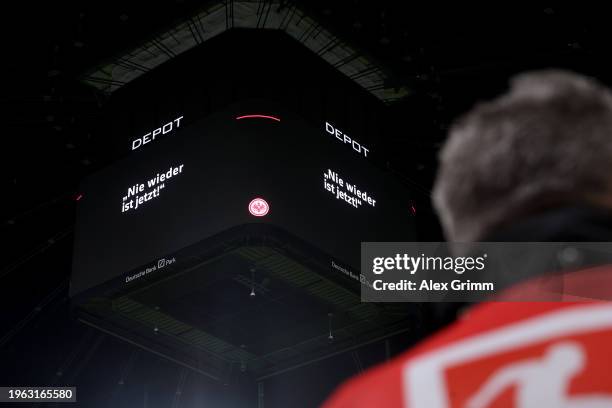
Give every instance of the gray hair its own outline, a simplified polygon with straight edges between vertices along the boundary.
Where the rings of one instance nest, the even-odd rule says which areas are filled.
[[[551,70],[522,74],[512,79],[509,92],[492,101],[478,105],[452,127],[447,141],[440,154],[440,165],[433,193],[433,203],[439,214],[447,239],[456,242],[470,242],[482,239],[494,229],[542,208],[588,202],[590,197],[610,192],[612,177],[612,93],[593,79],[568,72]]]

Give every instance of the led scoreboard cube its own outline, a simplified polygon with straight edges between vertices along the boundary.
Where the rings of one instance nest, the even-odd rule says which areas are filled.
[[[246,364],[249,372],[258,377],[316,354],[359,340],[373,338],[403,325],[401,313],[387,313],[390,306],[360,303],[360,243],[364,241],[408,241],[415,240],[409,193],[391,175],[372,165],[363,152],[375,150],[352,139],[329,123],[312,124],[287,111],[258,100],[245,112],[245,103],[199,120],[185,115],[147,133],[134,136],[127,147],[129,156],[84,180],[81,187],[82,199],[78,202],[71,294],[82,321],[216,379],[223,379],[233,364]],[[328,316],[334,315],[335,344],[326,344]],[[295,345],[295,335],[306,339]]]

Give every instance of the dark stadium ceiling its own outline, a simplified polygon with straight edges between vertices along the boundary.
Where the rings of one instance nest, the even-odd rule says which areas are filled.
[[[281,28],[316,51],[333,64],[342,63],[348,49],[358,51],[356,66],[344,64],[340,68],[377,94],[383,100],[422,99],[440,109],[436,126],[447,122],[477,99],[499,90],[508,74],[527,68],[566,64],[567,59],[582,59],[590,71],[607,73],[607,67],[584,58],[607,49],[607,23],[594,21],[606,15],[586,7],[543,6],[539,4],[480,6],[422,5],[411,2],[340,0],[255,1],[251,2],[176,0],[156,3],[110,1],[79,4],[65,3],[43,3],[32,10],[24,3],[17,6],[23,9],[4,14],[16,27],[10,39],[18,32],[21,41],[13,41],[6,45],[4,67],[8,72],[5,93],[12,123],[41,122],[53,129],[66,129],[64,110],[91,115],[104,99],[103,95],[89,92],[75,85],[75,79],[88,77],[106,90],[110,90],[184,50],[233,26]],[[174,47],[175,36],[181,34],[181,47]],[[293,12],[305,18],[288,21]],[[19,25],[19,21],[28,21],[28,26]]]
[[[85,82],[106,93],[111,93],[122,86],[180,54],[230,29],[237,28],[279,30],[287,34],[379,99],[386,103],[398,101],[408,94],[408,88],[390,82],[383,66],[331,32],[325,25],[304,11],[297,2],[279,1],[245,1],[217,1],[154,36],[139,46],[117,56],[92,70],[81,79]]]
[[[437,84],[445,76],[451,77],[471,72],[515,66],[524,57],[537,64],[554,56],[575,53],[585,47],[584,38],[590,34],[588,29],[575,20],[571,10],[535,6],[487,8],[463,6],[456,8],[446,6],[442,9],[418,6],[404,2],[323,1],[261,0],[208,1],[204,6],[192,5],[184,15],[169,22],[129,48],[115,54],[82,77],[84,81],[107,93],[111,92],[166,61],[232,28],[282,30],[385,103],[397,102],[415,91],[421,83]],[[438,91],[430,91],[429,96],[435,99],[439,97]],[[481,12],[489,12],[487,19],[478,18]],[[127,16],[123,14],[118,18],[127,20]]]

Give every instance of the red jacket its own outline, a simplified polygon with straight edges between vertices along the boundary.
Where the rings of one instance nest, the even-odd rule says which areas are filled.
[[[396,407],[415,408],[556,407],[577,408],[612,407],[612,302],[493,302],[480,304],[459,320],[424,342],[387,363],[374,368],[342,385],[324,404],[323,408],[361,408]],[[563,298],[584,299],[585,282],[592,289],[594,283],[599,291],[598,296],[612,294],[612,285],[605,284],[612,281],[612,271],[608,268],[599,268],[564,277],[566,283]],[[516,298],[516,293],[525,293],[534,288],[542,290],[541,282],[534,286],[532,282],[508,293],[508,297]]]

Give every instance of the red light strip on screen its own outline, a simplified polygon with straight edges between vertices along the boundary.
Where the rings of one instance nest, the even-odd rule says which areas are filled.
[[[251,114],[247,115],[244,115],[236,117],[236,120],[249,119],[255,118],[264,119],[270,119],[275,121],[280,122],[280,118],[273,116],[269,115],[255,114]]]

